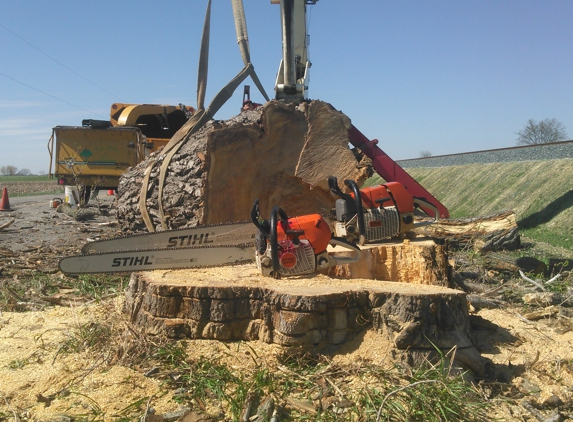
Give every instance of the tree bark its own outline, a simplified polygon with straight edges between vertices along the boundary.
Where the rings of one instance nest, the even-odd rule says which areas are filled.
[[[398,350],[430,354],[437,348],[446,352],[453,347],[458,349],[458,360],[481,376],[486,372],[486,365],[471,342],[468,308],[465,293],[439,286],[374,280],[361,278],[343,279],[320,274],[307,277],[284,278],[278,281],[261,275],[253,264],[239,266],[188,270],[160,271],[133,273],[126,295],[125,310],[130,316],[132,322],[145,328],[149,334],[164,334],[176,338],[231,340],[258,340],[288,346],[317,347],[332,347],[351,341],[357,334],[367,329],[375,330]]]
[[[329,191],[327,183],[328,176],[356,180],[360,184],[373,173],[368,158],[357,159],[354,153],[348,148],[350,119],[325,102],[317,101],[295,105],[272,101],[257,109],[246,112],[226,121],[211,121],[201,129],[189,136],[170,162],[163,189],[163,206],[167,229],[173,229],[205,224],[248,220],[254,200],[259,198],[261,214],[266,217],[274,205],[280,205],[290,216],[314,213],[327,214],[334,206],[335,199]],[[139,197],[145,170],[151,166],[150,182],[146,194],[146,205],[156,231],[162,227],[158,210],[159,168],[166,156],[156,153],[124,174],[120,180],[118,191],[118,219],[124,231],[144,231],[145,227],[139,207]]]

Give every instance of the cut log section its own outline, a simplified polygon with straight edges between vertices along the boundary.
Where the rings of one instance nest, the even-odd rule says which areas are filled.
[[[415,231],[424,235],[447,241],[449,245],[454,248],[461,248],[470,245],[480,252],[485,252],[501,250],[514,250],[520,247],[520,238],[514,212],[512,211],[504,211],[493,215],[464,219],[448,219],[440,220],[438,223],[415,230]]]
[[[330,276],[341,278],[358,278],[404,282],[406,283],[434,285],[446,287],[451,287],[450,282],[446,246],[437,244],[431,239],[420,238],[412,240],[407,239],[395,241],[389,241],[374,245],[365,245],[361,247],[361,259],[357,262],[352,264],[333,267],[327,272]],[[334,255],[346,255],[348,252],[337,252],[335,247],[329,250]]]
[[[166,228],[171,229],[207,224],[248,220],[255,199],[260,199],[261,216],[267,218],[273,205],[279,205],[291,216],[315,213],[326,214],[333,208],[336,198],[329,192],[327,180],[330,175],[342,180],[353,179],[360,184],[372,174],[370,159],[356,156],[348,147],[350,119],[327,103],[316,101],[294,105],[272,101],[255,110],[246,112],[226,121],[211,121],[198,131],[189,136],[170,162],[163,187],[163,206]],[[123,231],[146,231],[141,213],[139,197],[146,170],[150,173],[145,203],[155,229],[161,230],[163,225],[158,211],[159,169],[165,157],[157,152],[123,175],[118,187],[118,219]]]

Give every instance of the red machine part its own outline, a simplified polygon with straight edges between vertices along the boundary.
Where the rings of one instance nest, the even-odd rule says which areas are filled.
[[[377,173],[388,182],[398,182],[405,186],[412,196],[424,199],[427,202],[432,204],[438,209],[440,218],[449,218],[449,213],[446,207],[442,204],[384,152],[377,146],[378,140],[371,141],[356,128],[352,125],[348,131],[350,143],[355,147],[359,149],[372,160],[372,164]],[[432,214],[431,210],[423,208],[428,214]]]
[[[371,209],[385,206],[396,206],[400,214],[409,213],[413,212],[414,208],[413,198],[409,191],[401,183],[395,182],[391,182],[373,187],[364,188],[360,190],[361,199],[366,209]],[[350,192],[349,195],[354,198],[354,193]]]
[[[414,211],[414,202],[412,194],[410,193],[402,183],[396,182],[389,182],[384,185],[388,190],[392,196],[395,202],[397,207],[400,214],[410,213]]]
[[[320,214],[311,214],[303,216],[287,218],[288,220],[281,220],[277,227],[277,237],[280,242],[285,240],[296,241],[296,238],[308,240],[312,247],[316,255],[326,251],[331,238],[331,230],[325,219]]]

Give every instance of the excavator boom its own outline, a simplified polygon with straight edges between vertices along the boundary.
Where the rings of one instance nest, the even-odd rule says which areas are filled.
[[[277,100],[284,100],[288,102],[300,102],[307,98],[309,79],[309,71],[311,63],[308,57],[308,37],[306,23],[306,5],[315,5],[318,0],[271,0],[271,4],[280,4],[281,12],[283,56],[280,65],[275,85],[276,97]]]

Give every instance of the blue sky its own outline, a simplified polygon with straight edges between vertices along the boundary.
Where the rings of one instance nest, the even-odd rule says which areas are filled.
[[[321,0],[309,9],[311,76],[309,98],[327,101],[350,117],[354,125],[371,139],[379,139],[379,146],[395,160],[418,157],[421,151],[429,151],[434,155],[515,146],[516,134],[531,119],[557,118],[573,140],[573,0],[461,0],[457,1],[371,0]],[[0,2],[0,164],[30,169],[34,173],[48,170],[49,157],[46,146],[54,125],[81,125],[82,118],[107,119],[112,102],[196,105],[197,59],[207,0],[167,1],[136,0],[87,2],[82,0],[21,0]],[[270,0],[244,0],[252,60],[258,75],[271,97],[281,55],[279,6],[270,4]],[[206,102],[244,66],[237,45],[230,0],[213,0],[210,69]],[[224,120],[238,112],[242,98],[241,87],[215,117]],[[253,100],[262,101],[250,80]]]

